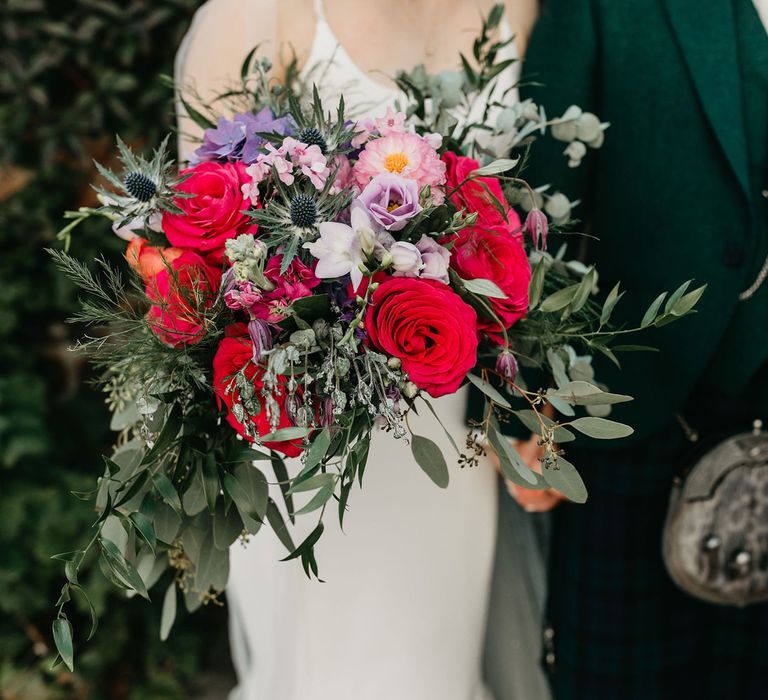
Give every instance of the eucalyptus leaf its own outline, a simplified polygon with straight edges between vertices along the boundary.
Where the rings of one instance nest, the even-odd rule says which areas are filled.
[[[327,452],[331,442],[331,434],[330,430],[327,426],[315,437],[306,453],[306,458],[304,470],[307,471],[313,468],[322,462]]]
[[[195,566],[194,576],[196,589],[203,594],[211,588],[217,591],[224,590],[229,576],[229,549],[222,551],[215,546],[213,532],[210,528],[205,534],[200,545],[200,549]]]
[[[623,438],[631,435],[634,431],[631,426],[602,418],[589,416],[577,419],[568,423],[569,426],[590,437],[598,439],[614,439]]]
[[[232,505],[227,509],[224,504],[223,499],[220,499],[216,506],[216,510],[213,520],[213,526],[214,544],[218,549],[223,551],[228,550],[229,546],[240,536],[244,528],[243,522],[236,507]]]
[[[532,311],[537,306],[541,298],[546,271],[546,264],[543,257],[536,265],[533,270],[529,286],[529,307]]]
[[[64,663],[71,672],[74,670],[74,655],[72,627],[69,621],[66,617],[60,617],[53,621],[52,629],[53,637],[56,648]]]
[[[549,389],[546,393],[547,398],[555,397],[559,397],[574,405],[607,405],[631,401],[632,397],[627,395],[615,394],[603,391],[599,388],[588,382],[584,381],[572,381],[556,389]]]
[[[321,473],[300,482],[293,484],[289,490],[289,493],[294,494],[296,493],[309,491],[324,487],[330,483],[333,484],[336,478],[333,474],[327,473]]]
[[[292,552],[295,548],[285,523],[275,502],[270,498],[268,502],[266,517],[272,529],[278,538],[288,551]]]
[[[645,328],[653,323],[663,302],[667,295],[667,293],[663,292],[652,302],[642,319],[640,325],[641,328]]]
[[[500,158],[486,165],[471,172],[471,177],[481,177],[493,175],[506,172],[514,168],[520,160],[518,158],[512,159],[504,158]]]
[[[477,278],[475,279],[463,279],[461,280],[466,290],[474,294],[491,298],[502,299],[506,299],[507,295],[492,281],[484,278]]]
[[[575,467],[569,462],[559,455],[556,461],[556,466],[544,469],[543,476],[549,486],[555,489],[569,500],[576,503],[582,504],[587,501],[587,490],[581,477]]]
[[[151,520],[141,512],[135,511],[130,514],[129,518],[135,530],[150,548],[153,553],[155,552],[157,540],[155,531]]]
[[[166,641],[168,638],[176,617],[177,607],[177,597],[176,582],[171,582],[164,595],[161,615],[160,634],[161,641]]]
[[[153,484],[155,488],[160,494],[165,502],[173,508],[177,513],[181,513],[182,509],[182,503],[176,490],[168,477],[161,473],[157,473],[153,478]]]
[[[279,429],[262,437],[262,442],[280,442],[301,439],[309,435],[311,429],[300,427],[289,427]]]
[[[618,282],[613,288],[606,299],[601,312],[600,324],[605,325],[609,320],[616,305],[625,293],[620,291],[620,285]]]
[[[705,285],[684,295],[677,301],[672,306],[669,312],[672,316],[681,317],[691,312],[698,302],[706,289],[706,285]]]
[[[336,477],[330,474],[326,474],[332,478],[320,488],[314,495],[309,502],[296,512],[297,515],[301,515],[312,512],[324,506],[333,495],[336,482]]]
[[[488,439],[499,460],[502,471],[505,477],[519,486],[532,489],[539,489],[546,488],[544,480],[525,463],[506,437],[502,435],[497,424],[494,419],[489,427],[488,432]]]
[[[552,313],[566,308],[573,300],[579,291],[580,284],[574,284],[559,290],[550,295],[541,303],[540,310],[545,313]]]
[[[104,557],[106,563],[116,579],[121,582],[124,588],[134,591],[149,601],[149,596],[144,582],[132,564],[126,560],[116,545],[112,541],[102,537],[99,541]]]
[[[488,382],[483,379],[472,374],[468,374],[466,378],[496,404],[504,408],[511,409],[511,405],[507,399],[494,387]]]
[[[446,488],[449,483],[449,473],[446,461],[438,445],[431,440],[425,437],[413,434],[411,442],[412,453],[417,463],[436,485],[442,488]]]

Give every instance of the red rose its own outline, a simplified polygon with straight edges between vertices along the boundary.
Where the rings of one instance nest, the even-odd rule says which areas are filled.
[[[179,191],[196,195],[189,198],[175,198],[174,203],[182,210],[182,214],[163,213],[162,227],[170,243],[177,247],[191,249],[219,264],[223,261],[225,241],[244,233],[255,233],[257,228],[243,212],[250,206],[250,200],[246,200],[241,190],[242,185],[251,181],[242,163],[227,163],[205,162],[181,172],[192,175],[177,187]]]
[[[226,329],[226,337],[221,341],[213,360],[213,385],[219,406],[226,405],[228,411],[227,420],[233,428],[249,442],[254,442],[253,432],[262,436],[271,432],[270,415],[263,396],[264,385],[262,381],[264,369],[253,361],[253,344],[248,336],[245,324],[234,324]],[[240,393],[234,384],[234,377],[241,369],[254,387],[253,400],[257,401],[260,407],[259,413],[247,417],[248,424],[247,429],[233,414],[233,404],[241,404]],[[278,424],[278,428],[294,427],[287,411],[286,406],[287,391],[285,387],[287,379],[279,375],[278,380],[279,388],[272,393],[280,412]],[[302,451],[301,440],[263,443],[266,447],[281,452],[289,457],[298,456]]]
[[[210,265],[196,253],[186,251],[172,260],[156,274],[146,282],[146,294],[154,302],[148,313],[148,320],[152,329],[163,342],[175,347],[198,344],[205,335],[205,312],[213,305],[219,288],[221,277],[220,271]]]
[[[490,304],[507,329],[527,313],[528,305],[528,293],[531,271],[521,236],[512,233],[507,225],[493,227],[474,227],[463,230],[456,238],[456,242],[452,250],[451,267],[464,279],[487,279],[495,283],[507,297],[503,299],[487,298]],[[493,340],[501,344],[503,340],[499,324],[495,320],[481,318],[477,325]]]
[[[520,221],[516,212],[510,208],[504,196],[498,178],[480,177],[468,179],[473,171],[479,168],[479,164],[476,160],[447,151],[442,157],[447,166],[446,177],[446,192],[456,189],[448,198],[457,208],[478,214],[478,224],[488,226],[508,224],[516,230],[520,228]],[[507,214],[503,216],[499,209],[500,205]]]
[[[386,354],[400,359],[404,370],[414,384],[434,397],[456,392],[469,371],[477,362],[477,319],[475,311],[445,284],[432,280],[392,277],[383,282],[372,294],[372,305],[367,314],[365,326],[371,344]]]

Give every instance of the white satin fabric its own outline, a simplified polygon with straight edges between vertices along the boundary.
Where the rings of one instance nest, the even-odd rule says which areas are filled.
[[[245,546],[237,542],[231,549],[231,573],[227,595],[230,611],[232,654],[240,683],[230,700],[490,700],[490,694],[482,681],[482,656],[497,523],[497,480],[487,461],[474,468],[459,468],[449,439],[424,405],[411,419],[412,430],[439,443],[450,466],[451,483],[446,490],[438,489],[413,461],[408,443],[383,433],[375,435],[364,479],[364,490],[353,489],[342,533],[332,500],[325,518],[326,530],[315,551],[324,583],[308,580],[297,562],[278,562],[287,552],[267,527]],[[177,58],[177,79],[184,84],[193,79],[202,95],[214,94],[236,74],[243,56],[252,46],[274,35],[275,0],[211,0],[199,12]],[[360,70],[336,39],[318,0],[316,35],[304,75],[316,81],[323,96],[331,100],[343,90],[351,112],[358,117],[379,114],[398,97],[395,91]],[[465,420],[467,389],[432,402],[448,430],[462,449],[467,431]],[[292,534],[297,544],[316,525],[317,513],[299,517]],[[301,469],[299,460],[287,461],[291,474]],[[273,486],[272,498],[283,507],[280,492]],[[182,139],[182,147],[189,153],[192,144]]]

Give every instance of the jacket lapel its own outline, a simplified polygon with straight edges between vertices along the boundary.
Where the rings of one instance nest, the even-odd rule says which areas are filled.
[[[732,3],[728,0],[665,0],[670,20],[676,34],[704,110],[744,192],[749,193],[749,181],[746,140],[743,113],[740,75]]]

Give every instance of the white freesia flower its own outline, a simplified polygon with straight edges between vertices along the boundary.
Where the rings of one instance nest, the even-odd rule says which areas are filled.
[[[368,256],[373,253],[375,247],[377,236],[373,223],[361,203],[356,203],[352,205],[351,214],[351,228],[358,237],[362,251]]]
[[[335,222],[325,222],[319,225],[320,236],[316,241],[305,243],[303,247],[308,250],[318,261],[315,271],[316,276],[321,279],[334,279],[349,274],[355,291],[359,286],[364,276],[360,266],[364,264],[364,257],[360,239],[351,226]]]

